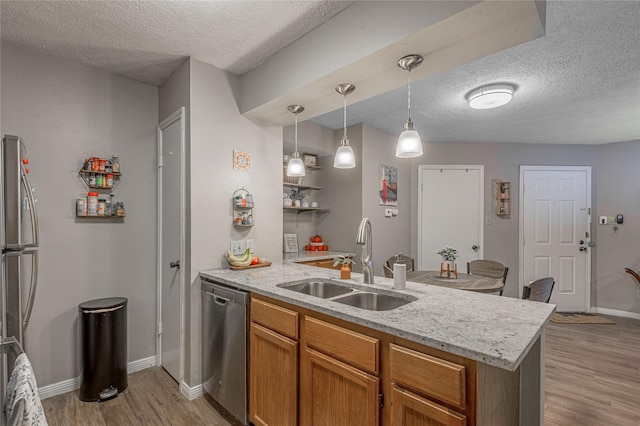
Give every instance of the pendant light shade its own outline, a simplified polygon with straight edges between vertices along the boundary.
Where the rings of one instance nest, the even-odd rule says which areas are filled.
[[[336,152],[334,160],[334,168],[344,169],[353,168],[356,166],[355,159],[355,155],[347,137],[346,122],[346,96],[355,90],[355,86],[348,83],[344,83],[337,86],[335,89],[338,93],[344,95],[344,133],[340,143],[340,145]]]
[[[294,150],[287,165],[287,170],[286,174],[290,177],[300,177],[305,176],[305,171],[304,164],[298,153],[297,148],[297,141],[298,137],[297,126],[297,118],[298,114],[304,111],[304,107],[297,105],[291,105],[287,107],[290,112],[295,114],[294,140],[295,146]]]
[[[408,119],[404,126],[404,130],[399,136],[396,147],[396,157],[403,158],[411,158],[423,155],[421,138],[416,130],[413,122],[411,118],[411,79],[410,74],[411,70],[419,66],[423,62],[423,57],[419,55],[408,55],[398,60],[397,64],[401,68],[408,71]]]

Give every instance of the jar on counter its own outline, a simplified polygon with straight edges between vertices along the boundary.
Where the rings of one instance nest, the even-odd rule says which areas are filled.
[[[98,193],[96,192],[89,192],[87,198],[87,215],[92,216],[96,216],[98,213]]]
[[[97,212],[98,216],[103,216],[105,215],[106,207],[106,200],[104,199],[99,199],[98,202],[97,208]]]

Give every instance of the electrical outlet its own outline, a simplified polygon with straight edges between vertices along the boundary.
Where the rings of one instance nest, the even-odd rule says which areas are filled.
[[[385,208],[385,212],[384,216],[388,218],[391,217],[392,217],[392,209],[388,208],[386,210]]]
[[[243,254],[246,249],[246,246],[245,241],[241,240],[237,240],[239,241],[231,241],[230,244],[230,251],[235,255],[239,255]]]
[[[246,239],[245,241],[246,245],[246,249],[250,249],[250,252],[253,253],[254,253],[254,243],[253,239]]]

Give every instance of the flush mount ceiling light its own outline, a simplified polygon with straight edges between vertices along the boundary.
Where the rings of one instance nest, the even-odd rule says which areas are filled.
[[[304,107],[299,105],[289,105],[288,110],[295,115],[294,139],[295,147],[291,157],[287,165],[287,176],[292,177],[298,177],[305,176],[305,170],[303,161],[301,159],[297,150],[298,134],[297,123],[298,125],[297,118],[298,114],[304,111]]]
[[[419,66],[423,61],[423,56],[413,54],[405,56],[398,60],[397,64],[401,68],[408,71],[408,119],[404,126],[404,130],[399,136],[396,147],[396,157],[403,158],[409,158],[421,156],[423,154],[422,147],[422,143],[419,135],[415,128],[414,124],[411,119],[411,79],[410,74],[411,70]]]
[[[353,168],[356,166],[354,153],[352,148],[349,144],[347,136],[346,118],[347,104],[346,97],[356,89],[355,85],[348,83],[343,83],[335,87],[335,89],[339,94],[344,95],[344,132],[339,147],[336,152],[334,160],[334,168],[344,169]]]
[[[511,101],[515,88],[509,84],[494,84],[481,87],[474,90],[467,96],[467,99],[471,108],[478,109],[489,109],[499,107],[506,104]]]

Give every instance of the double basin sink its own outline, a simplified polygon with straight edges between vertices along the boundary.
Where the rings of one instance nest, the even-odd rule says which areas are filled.
[[[313,278],[305,280],[281,284],[278,287],[324,299],[329,299],[335,302],[363,309],[374,311],[385,311],[392,310],[416,300],[414,297],[403,295],[393,295],[374,291],[357,289],[345,283],[336,283],[329,279],[317,278]]]

